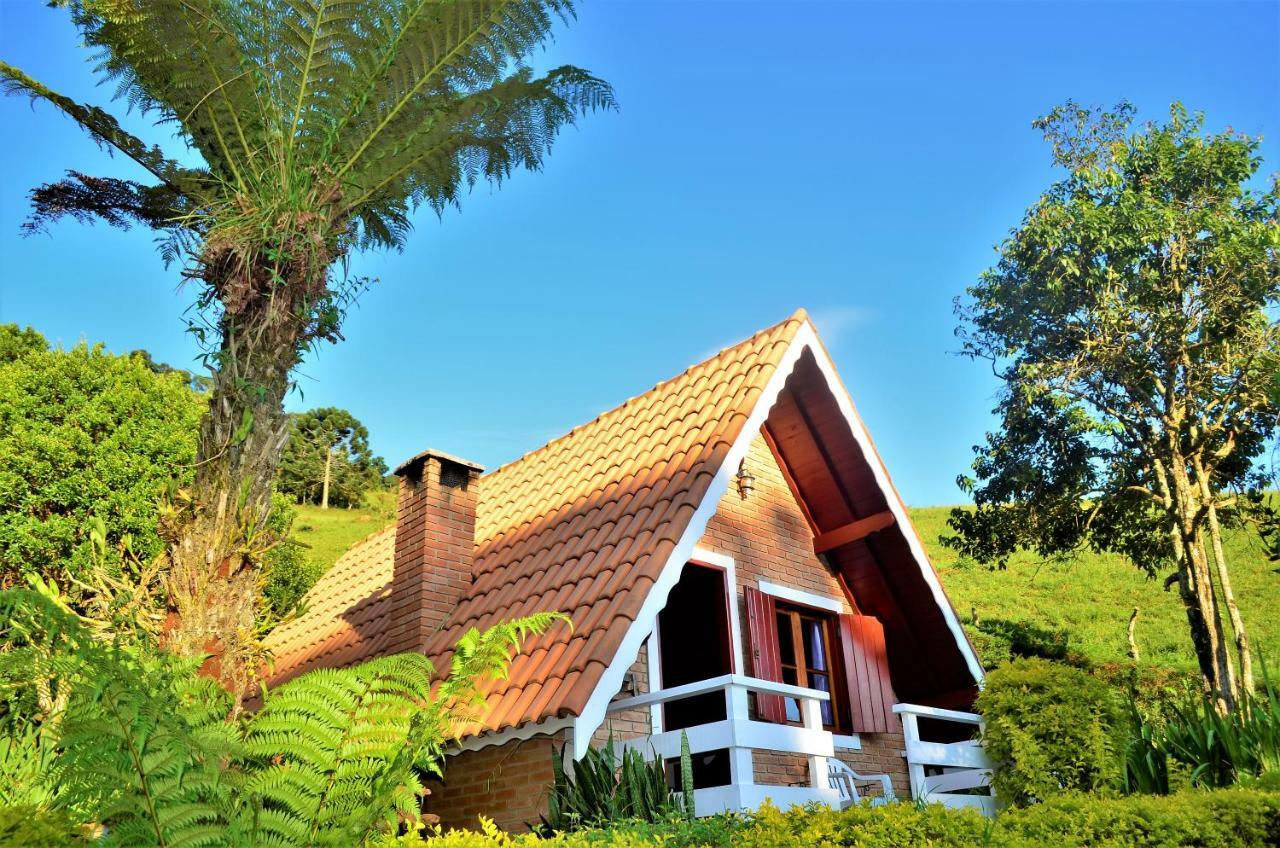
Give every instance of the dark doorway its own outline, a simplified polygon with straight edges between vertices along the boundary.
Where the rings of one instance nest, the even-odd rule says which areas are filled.
[[[658,617],[661,677],[663,689],[708,679],[731,673],[733,669],[726,571],[688,562]],[[663,730],[671,731],[723,720],[727,717],[725,694],[719,691],[665,704]],[[698,787],[724,785],[730,781],[727,751],[720,750],[694,755],[694,785]]]

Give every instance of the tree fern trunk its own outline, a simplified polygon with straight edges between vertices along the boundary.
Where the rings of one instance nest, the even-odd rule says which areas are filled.
[[[288,285],[258,293],[235,314],[224,314],[219,327],[222,335],[208,408],[200,428],[194,484],[176,507],[168,532],[170,563],[167,585],[170,614],[166,635],[170,648],[183,655],[210,654],[205,670],[237,693],[245,691],[256,663],[252,648],[261,554],[274,542],[266,530],[276,472],[289,434],[289,422],[282,405],[308,324],[298,318],[300,304],[287,303]]]

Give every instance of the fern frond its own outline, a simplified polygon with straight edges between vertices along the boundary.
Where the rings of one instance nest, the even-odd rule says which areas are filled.
[[[421,712],[430,704],[433,669],[427,658],[412,653],[376,659],[352,668],[309,672],[268,693],[263,708],[249,720],[245,751],[260,764],[246,786],[263,799],[263,829],[287,840],[302,837],[302,845],[350,845],[354,834],[366,832],[374,819],[382,820],[387,808],[378,801],[401,783],[420,790],[412,769],[418,748],[414,738]]]
[[[572,622],[565,613],[551,611],[535,613],[529,616],[497,624],[482,632],[473,627],[461,637],[452,656],[450,674],[445,683],[447,695],[458,698],[474,688],[477,682],[489,677],[505,677],[513,653],[518,653],[529,636],[542,634],[558,622],[562,622],[572,629]]]
[[[158,147],[149,147],[139,139],[123,129],[115,118],[100,108],[82,105],[54,91],[7,62],[0,61],[0,92],[7,94],[24,94],[34,100],[44,100],[55,106],[82,127],[99,146],[124,153],[179,194],[195,199],[200,197],[203,178],[199,172],[184,168],[166,157]]]

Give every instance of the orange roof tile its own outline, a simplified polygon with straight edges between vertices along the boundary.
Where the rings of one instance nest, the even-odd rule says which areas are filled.
[[[465,630],[544,610],[560,610],[570,615],[574,629],[560,627],[529,641],[511,665],[508,677],[488,684],[488,711],[480,731],[503,729],[558,716],[579,715],[615,653],[794,336],[807,319],[803,309],[785,321],[727,349],[531,453],[482,477],[478,493],[472,590],[426,648],[439,667],[446,667],[453,646]],[[306,614],[274,631],[267,640],[276,657],[277,681],[316,666],[348,662],[377,653],[387,610],[394,549],[393,527],[356,544],[308,593]]]

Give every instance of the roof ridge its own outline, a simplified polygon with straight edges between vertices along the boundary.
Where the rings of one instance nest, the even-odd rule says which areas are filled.
[[[496,467],[481,478],[487,480],[494,478],[531,458],[544,452],[604,418],[621,410],[656,391],[734,350],[745,347],[761,337],[774,332],[790,322],[804,323],[810,320],[807,310],[801,306],[788,317],[756,332],[740,341],[722,348],[714,354],[692,365],[678,373],[625,400],[621,403],[602,412],[585,422],[508,462]]]

